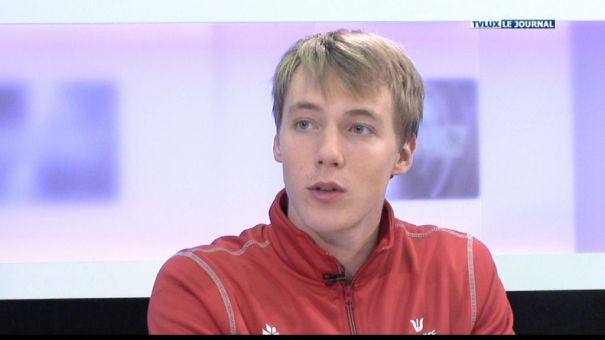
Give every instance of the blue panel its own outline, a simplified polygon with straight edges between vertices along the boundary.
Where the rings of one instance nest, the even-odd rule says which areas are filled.
[[[423,121],[420,127],[417,149],[412,167],[407,174],[392,179],[387,192],[387,198],[392,200],[399,199],[443,199],[476,198],[479,194],[479,170],[477,136],[477,92],[475,80],[466,79],[434,79],[425,81],[426,91]]]
[[[36,164],[35,195],[37,199],[45,201],[80,200],[103,200],[113,198],[116,192],[117,181],[116,174],[116,91],[111,83],[97,82],[92,81],[69,84],[59,87],[57,91],[57,106],[53,107],[40,142],[42,153]]]
[[[17,174],[17,167],[25,141],[26,115],[27,117],[26,107],[25,88],[18,84],[8,83],[0,84],[0,203],[12,200],[18,193],[18,188],[14,188]]]

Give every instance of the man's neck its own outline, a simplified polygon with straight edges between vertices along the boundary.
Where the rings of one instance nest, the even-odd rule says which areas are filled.
[[[287,201],[282,201],[282,208],[292,223],[299,229],[305,232],[315,241],[318,246],[334,256],[345,269],[345,274],[349,280],[353,277],[369,257],[377,245],[380,232],[380,227],[383,209],[382,202],[378,205],[366,215],[351,226],[338,228],[336,231],[328,232],[318,232],[316,229],[309,226],[298,216]]]
[[[327,251],[335,257],[344,267],[347,279],[351,279],[370,256],[378,241],[379,231],[379,226],[380,220],[374,226],[363,229],[359,228],[331,234],[325,234],[309,233],[312,239],[323,249]]]

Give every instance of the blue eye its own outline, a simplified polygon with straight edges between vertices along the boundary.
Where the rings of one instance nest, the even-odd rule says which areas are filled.
[[[295,127],[298,129],[302,130],[306,130],[310,128],[311,126],[311,122],[307,120],[303,120],[295,123]]]
[[[369,128],[363,125],[358,124],[354,124],[356,125],[353,125],[352,130],[355,134],[358,134],[363,135],[368,133],[371,132]]]

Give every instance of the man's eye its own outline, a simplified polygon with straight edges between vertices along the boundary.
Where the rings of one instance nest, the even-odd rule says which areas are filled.
[[[370,133],[371,131],[369,128],[363,125],[358,124],[354,124],[356,125],[353,125],[352,130],[355,134],[359,134],[362,135]]]
[[[297,129],[304,130],[309,129],[311,126],[311,122],[307,120],[303,120],[301,121],[297,121],[295,125]]]

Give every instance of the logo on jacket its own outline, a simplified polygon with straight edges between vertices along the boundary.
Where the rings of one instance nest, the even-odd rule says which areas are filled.
[[[419,319],[411,320],[410,321],[414,329],[414,331],[418,333],[422,331],[423,327],[423,318]]]
[[[271,325],[267,324],[266,324],[264,329],[262,330],[262,334],[265,335],[279,335],[279,331],[278,333],[276,327],[272,327]]]
[[[418,319],[417,317],[416,319],[410,320],[411,325],[412,323],[413,328],[416,333],[420,333],[422,332],[423,328],[423,318]],[[435,329],[434,329],[429,332],[422,333],[424,335],[435,335],[436,333]]]

